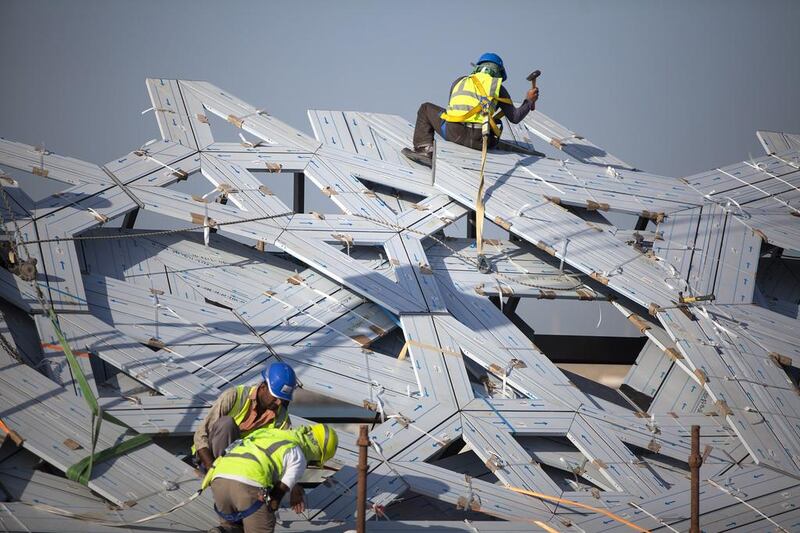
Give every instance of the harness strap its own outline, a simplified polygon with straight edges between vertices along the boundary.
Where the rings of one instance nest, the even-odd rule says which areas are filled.
[[[235,523],[242,521],[260,509],[265,503],[262,499],[258,499],[246,509],[242,511],[237,511],[233,513],[225,513],[219,510],[214,503],[214,511],[224,520],[228,522]]]
[[[507,98],[496,97],[488,94],[480,80],[477,76],[471,75],[469,77],[472,81],[482,101],[470,109],[464,115],[451,115],[446,112],[442,113],[441,118],[448,122],[465,122],[476,114],[480,112],[486,107],[488,108],[487,102],[498,102],[512,104],[511,100]],[[495,122],[503,116],[499,114],[493,117],[489,112],[491,110],[487,109],[488,121],[491,128],[496,137],[500,137],[502,132]],[[460,86],[460,90],[463,90],[463,86],[466,80],[466,76]]]
[[[441,118],[449,122],[463,122],[470,118],[481,110],[481,103],[475,106],[464,115],[451,115],[446,112],[442,113]]]
[[[497,138],[501,137],[501,131],[497,125],[486,102],[496,101],[497,102],[510,103],[509,99],[502,98],[491,95],[488,95],[479,78],[473,75],[471,78],[480,95],[485,99],[480,105],[482,108],[485,104],[487,109],[485,109],[490,127]]]

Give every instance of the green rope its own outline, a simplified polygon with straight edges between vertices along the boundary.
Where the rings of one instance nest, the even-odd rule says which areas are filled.
[[[146,434],[140,434],[96,453],[94,452],[77,463],[68,468],[66,475],[68,479],[87,485],[91,475],[91,471],[93,464],[99,464],[113,458],[127,453],[143,445],[148,443],[152,440],[150,436]]]
[[[96,446],[100,433],[103,415],[102,410],[85,376],[60,327],[54,310],[51,305],[49,312],[49,317],[59,342],[65,355],[74,378],[77,382],[82,394],[90,409],[92,417],[91,426],[91,453],[88,458],[88,462],[79,472],[80,480],[70,477],[70,473],[76,465],[68,469],[67,476],[86,485],[91,475],[94,459]],[[73,476],[78,474],[73,472]]]
[[[101,409],[86,378],[59,325],[54,309],[51,306],[48,314],[59,342],[66,357],[71,370],[90,409],[94,417],[101,418],[102,414]]]
[[[151,441],[148,435],[138,435],[98,452],[95,452],[103,418],[112,418],[105,414],[99,404],[84,374],[59,325],[54,309],[50,307],[49,317],[59,342],[65,355],[72,373],[91,412],[92,417],[91,426],[91,449],[89,455],[77,463],[68,468],[66,474],[68,479],[87,485],[94,465],[123,454]]]

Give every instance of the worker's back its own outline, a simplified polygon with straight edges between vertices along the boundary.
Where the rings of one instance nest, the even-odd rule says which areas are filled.
[[[296,430],[284,430],[272,428],[262,428],[254,431],[244,438],[234,443],[224,455],[216,459],[212,467],[206,475],[203,482],[203,488],[207,487],[215,478],[220,477],[241,481],[247,484],[270,488],[282,477],[284,468],[283,456],[289,449],[300,445],[300,440]]]

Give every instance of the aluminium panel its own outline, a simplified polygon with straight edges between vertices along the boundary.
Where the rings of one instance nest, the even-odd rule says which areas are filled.
[[[501,482],[507,485],[554,495],[560,494],[560,488],[541,467],[533,460],[525,449],[515,440],[513,435],[502,427],[490,424],[485,420],[464,414],[462,418],[462,432],[464,440],[471,446],[473,450]],[[546,502],[539,502],[538,507],[545,509],[551,506]]]
[[[598,165],[629,169],[634,170],[633,166],[608,153],[588,140],[565,127],[540,111],[532,110],[519,126],[509,125],[512,130],[524,129],[581,162]]]
[[[295,151],[315,151],[320,144],[312,138],[301,132],[292,128],[262,109],[258,109],[247,103],[207,82],[178,80],[180,87],[183,94],[190,93],[201,103],[205,109],[227,120],[237,127],[257,137],[267,143],[273,145],[277,144],[286,146]]]
[[[175,357],[164,351],[155,352],[121,333],[92,315],[80,314],[61,315],[60,320],[62,329],[71,347],[90,352],[139,381],[163,394],[184,397],[196,396],[212,403],[216,397],[216,391],[207,384],[194,377]]]
[[[109,178],[98,165],[73,158],[58,155],[51,152],[44,147],[36,147],[0,138],[0,165],[5,165],[17,169],[32,173],[43,178],[47,178],[77,186],[85,184],[91,184],[106,185],[111,184]]]
[[[152,105],[152,110],[158,124],[162,139],[167,140],[195,149],[202,148],[195,136],[193,121],[189,118],[188,111],[177,80],[147,79],[146,84]],[[195,118],[194,123],[200,122]]]
[[[756,131],[757,137],[762,145],[767,154],[775,154],[787,151],[793,149],[800,149],[800,135],[779,132],[765,131]]]

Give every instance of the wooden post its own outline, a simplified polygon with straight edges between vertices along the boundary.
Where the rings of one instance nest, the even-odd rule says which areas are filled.
[[[357,497],[356,522],[356,529],[357,533],[365,533],[366,504],[367,482],[367,473],[368,469],[367,460],[369,442],[368,431],[368,426],[362,424],[357,442],[359,449],[358,472]]]
[[[700,427],[694,424],[691,428],[691,454],[689,458],[689,463],[691,475],[691,512],[690,533],[700,533],[699,518],[699,472],[703,461],[699,451]]]
[[[305,205],[305,177],[303,172],[294,172],[294,185],[293,208],[294,213],[303,213],[305,210],[304,203]]]

